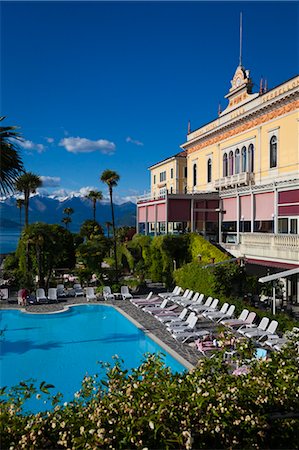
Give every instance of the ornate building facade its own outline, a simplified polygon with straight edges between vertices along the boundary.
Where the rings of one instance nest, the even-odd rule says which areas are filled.
[[[228,106],[216,119],[197,129],[188,132],[186,142],[181,145],[183,152],[179,156],[184,173],[176,176],[173,168],[178,155],[150,167],[151,175],[151,191],[147,198],[139,198],[137,205],[137,222],[140,232],[151,234],[182,232],[186,230],[196,231],[210,239],[218,242],[233,255],[244,257],[250,262],[269,267],[292,268],[298,267],[299,255],[299,132],[298,100],[299,75],[268,91],[261,86],[260,92],[252,93],[252,82],[249,71],[242,66],[238,66],[231,82],[231,87],[225,97],[228,101]],[[171,177],[177,177],[179,181],[170,189]],[[160,184],[156,185],[158,179]]]

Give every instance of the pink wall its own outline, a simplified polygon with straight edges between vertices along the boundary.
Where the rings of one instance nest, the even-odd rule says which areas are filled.
[[[157,220],[158,222],[162,222],[166,221],[166,204],[164,203],[162,204],[158,204],[157,207]]]
[[[274,214],[274,194],[273,192],[269,192],[267,193],[263,193],[257,194],[254,196],[255,202],[255,220],[273,220],[273,218],[272,214]]]
[[[138,207],[138,221],[139,223],[146,222],[146,208],[145,206],[143,207]]]
[[[236,221],[237,219],[237,198],[235,197],[231,198],[224,198],[223,201],[223,207],[222,209],[226,212],[224,212],[222,217],[222,221],[226,222],[231,221]]]
[[[240,219],[243,215],[244,219],[245,220],[251,220],[251,197],[250,195],[246,195],[244,196],[240,196]]]
[[[155,210],[156,206],[155,205],[151,205],[147,207],[148,213],[148,222],[155,222]]]

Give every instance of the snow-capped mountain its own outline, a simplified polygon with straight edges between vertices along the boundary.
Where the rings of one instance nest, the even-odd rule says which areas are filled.
[[[35,195],[30,198],[29,209],[29,223],[40,221],[48,223],[56,223],[61,224],[61,220],[66,215],[62,212],[66,208],[73,208],[74,212],[71,216],[72,221],[70,225],[70,230],[75,232],[79,230],[81,225],[85,220],[93,218],[93,210],[92,203],[88,198],[75,196],[62,200],[47,196]],[[0,201],[0,226],[2,229],[15,228],[20,226],[20,211],[16,204],[16,198],[10,197]],[[136,222],[136,205],[130,201],[122,204],[114,204],[116,226],[121,226],[126,225],[131,226],[135,226]],[[96,220],[103,225],[107,222],[111,222],[111,212],[110,203],[104,202],[97,202],[96,209]],[[22,209],[22,220],[24,220],[24,212]]]

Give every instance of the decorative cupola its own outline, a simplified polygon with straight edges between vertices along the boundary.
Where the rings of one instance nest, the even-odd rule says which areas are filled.
[[[259,94],[252,94],[253,83],[250,77],[250,71],[245,69],[242,64],[242,12],[240,15],[240,49],[239,64],[231,81],[231,88],[229,89],[229,93],[224,97],[228,99],[229,103],[227,107],[220,115],[221,116],[243,104],[252,99],[256,97]]]
[[[249,70],[245,70],[243,66],[239,65],[236,70],[232,80],[231,81],[231,87],[228,94],[224,97],[229,100],[229,104],[225,111],[226,113],[228,109],[234,108],[242,103],[246,102],[248,100],[253,98],[251,97],[253,84],[251,79]]]

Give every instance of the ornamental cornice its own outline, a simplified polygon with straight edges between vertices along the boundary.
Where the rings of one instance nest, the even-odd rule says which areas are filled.
[[[247,195],[254,192],[261,191],[259,192],[273,190],[276,188],[280,189],[286,187],[291,188],[295,188],[299,186],[299,181],[298,177],[293,179],[289,179],[277,181],[269,183],[248,186],[244,186],[236,188],[228,189],[224,191],[219,191],[220,198],[230,197],[233,195],[242,194]]]
[[[281,102],[289,101],[293,96],[298,94],[299,80],[299,76],[297,76],[280,85],[261,95],[255,94],[251,94],[254,98],[226,112],[226,110],[216,119],[194,131],[189,133],[187,137],[187,141],[181,145],[181,148],[187,150],[195,144],[222,131],[226,128],[230,128],[237,125],[240,121],[245,120],[253,113],[259,114],[260,112],[274,107]]]
[[[298,92],[290,94],[287,98],[280,99],[270,105],[266,105],[262,109],[260,108],[253,112],[251,110],[248,114],[232,124],[228,124],[220,129],[207,136],[195,139],[198,143],[199,139],[201,142],[197,144],[189,142],[185,147],[187,150],[187,156],[190,154],[203,148],[217,143],[235,135],[236,135],[274,119],[295,110],[299,107],[299,100],[294,100],[290,103],[290,97],[298,98]],[[268,110],[268,112],[264,112]]]

